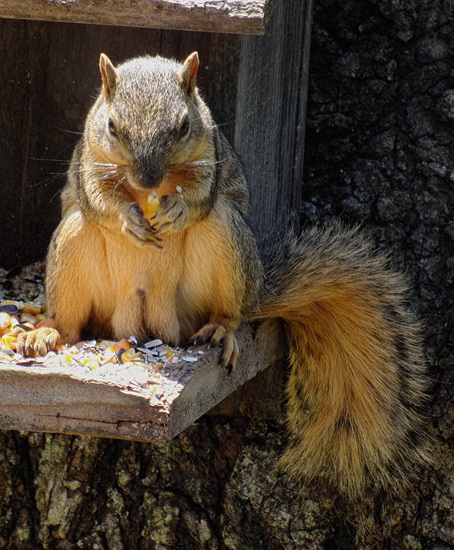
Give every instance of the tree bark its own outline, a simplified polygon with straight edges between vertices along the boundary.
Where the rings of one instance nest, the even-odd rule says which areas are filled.
[[[318,0],[315,7],[310,81],[304,194],[302,204],[302,220],[316,223],[336,215],[351,223],[361,222],[391,254],[412,284],[411,302],[425,323],[426,351],[433,381],[427,420],[428,431],[433,440],[433,464],[417,472],[415,484],[398,497],[370,494],[355,505],[349,505],[327,488],[319,490],[291,487],[275,462],[286,442],[283,422],[206,416],[169,443],[151,444],[78,437],[6,432],[0,433],[0,548],[15,549],[200,549],[277,550],[300,549],[381,549],[446,550],[454,546],[454,517],[453,400],[454,394],[453,303],[454,227],[453,215],[454,148],[452,139],[454,115],[452,4],[442,0]]]

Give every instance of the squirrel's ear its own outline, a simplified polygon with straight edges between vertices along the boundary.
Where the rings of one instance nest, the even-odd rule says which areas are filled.
[[[180,73],[180,78],[183,86],[190,96],[194,93],[196,83],[196,77],[199,64],[198,52],[194,52],[188,56],[183,65],[182,69]]]
[[[117,73],[111,61],[106,55],[102,53],[100,57],[99,65],[102,78],[102,92],[105,97],[109,98],[115,89],[117,81]]]

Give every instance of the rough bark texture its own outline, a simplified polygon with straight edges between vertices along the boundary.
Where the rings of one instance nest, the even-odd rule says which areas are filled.
[[[276,458],[286,442],[282,423],[206,416],[170,443],[157,445],[7,432],[0,433],[0,548],[201,549],[275,550],[288,549],[381,549],[446,550],[454,546],[454,470],[453,447],[454,405],[452,285],[454,223],[450,214],[453,210],[454,152],[452,142],[454,116],[452,4],[449,0],[317,0],[313,32],[303,220],[313,222],[335,215],[350,221],[362,221],[407,273],[414,288],[411,301],[426,323],[427,356],[432,368],[432,399],[427,422],[433,441],[434,465],[416,473],[416,483],[400,497],[368,496],[354,506],[341,502],[333,492],[291,488],[276,468]]]

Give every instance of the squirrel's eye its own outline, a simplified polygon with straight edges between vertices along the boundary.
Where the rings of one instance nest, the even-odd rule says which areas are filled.
[[[186,115],[181,126],[179,136],[182,137],[188,134],[190,125],[189,119],[190,118]]]
[[[115,126],[115,125],[112,119],[110,118],[109,117],[108,124],[108,129],[110,134],[115,137],[119,137],[118,136]]]

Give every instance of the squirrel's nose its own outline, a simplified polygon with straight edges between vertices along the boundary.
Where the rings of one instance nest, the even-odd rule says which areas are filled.
[[[141,165],[138,171],[137,178],[139,181],[139,185],[147,189],[152,189],[158,187],[161,183],[164,178],[164,174],[163,170],[158,167],[155,163],[147,163]]]

